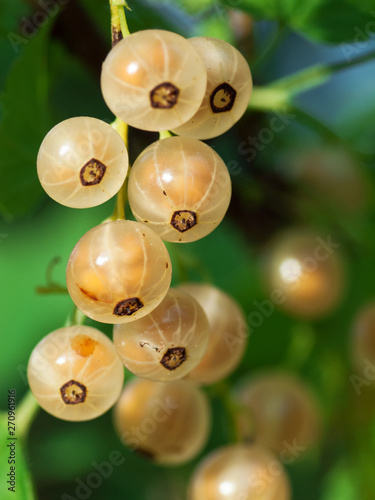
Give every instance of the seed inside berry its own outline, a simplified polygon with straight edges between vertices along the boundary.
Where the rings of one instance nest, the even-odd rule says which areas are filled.
[[[71,380],[67,382],[60,388],[61,396],[65,404],[77,404],[85,402],[87,394],[87,390],[84,385],[74,380]]]
[[[176,347],[174,348],[169,348],[164,355],[160,363],[167,369],[171,371],[179,367],[187,358],[186,353],[186,349],[183,347]]]
[[[70,342],[73,350],[79,355],[86,358],[93,354],[95,349],[98,344],[99,343],[86,335],[80,334],[72,338]]]
[[[83,186],[91,186],[99,184],[103,178],[106,171],[106,167],[99,159],[91,158],[82,168],[80,171],[80,181]]]
[[[237,93],[230,85],[226,83],[222,83],[222,84],[215,88],[210,97],[211,110],[215,113],[219,113],[231,110],[234,104]]]
[[[173,215],[170,223],[174,228],[180,232],[184,232],[191,228],[197,224],[197,220],[196,213],[192,211],[186,210],[178,210],[180,211],[175,211]]]
[[[144,305],[140,299],[136,297],[126,299],[119,302],[115,307],[113,313],[114,314],[118,316],[130,316],[144,306]]]
[[[167,82],[158,85],[150,91],[150,95],[151,105],[153,108],[168,109],[173,107],[177,102],[179,94],[179,90],[174,84]]]

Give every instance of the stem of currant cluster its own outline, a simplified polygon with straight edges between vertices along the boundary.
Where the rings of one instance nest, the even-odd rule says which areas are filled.
[[[127,198],[127,190],[128,174],[122,186],[117,194],[115,210],[110,220],[125,219],[125,205]],[[117,117],[111,125],[116,130],[123,140],[126,148],[128,148],[128,125],[118,118]]]
[[[166,130],[167,131],[160,131],[159,134],[159,140],[161,140],[167,138],[172,137],[172,135],[170,131]]]
[[[28,434],[30,428],[40,408],[40,407],[30,390],[25,394],[17,410],[17,437],[24,439]]]
[[[248,108],[253,110],[272,111],[277,111],[290,109],[292,98],[298,94],[325,83],[334,75],[343,70],[348,69],[375,59],[375,50],[369,53],[354,59],[348,62],[342,62],[329,65],[317,65],[276,81],[269,85],[264,87],[255,87],[249,103]]]
[[[230,424],[230,440],[232,444],[238,443],[242,441],[242,434],[240,428],[238,416],[238,406],[234,400],[230,392],[230,386],[228,382],[223,380],[213,386],[212,386],[210,391],[213,396],[218,396],[227,414]]]
[[[111,19],[112,43],[113,46],[122,39],[130,34],[126,18],[125,12],[125,8],[130,10],[125,0],[109,0],[110,5]]]

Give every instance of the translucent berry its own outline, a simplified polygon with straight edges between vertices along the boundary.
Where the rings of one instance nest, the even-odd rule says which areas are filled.
[[[217,288],[211,285],[199,283],[184,283],[178,287],[192,295],[195,299],[202,307],[207,316],[210,327],[210,337],[207,350],[201,361],[189,374],[189,378],[204,384],[211,384],[220,380],[227,376],[236,368],[240,361],[247,344],[248,330],[243,311],[233,298]]]
[[[69,258],[66,275],[68,291],[73,301],[86,315],[95,320],[105,323],[122,323],[135,320],[151,312],[162,300],[168,291],[171,279],[171,264],[169,256],[164,244],[157,234],[144,225],[133,221],[117,220],[100,224],[89,231],[78,241]]]
[[[114,114],[130,125],[145,130],[154,131],[169,130],[180,125],[189,119],[198,109],[205,93],[207,78],[205,66],[200,56],[189,42],[178,34],[166,31],[155,29],[136,32],[122,40],[113,47],[103,64],[101,83],[103,96],[108,106]]]
[[[252,438],[258,443],[282,455],[286,460],[290,458],[290,448],[296,443],[303,451],[291,458],[295,459],[309,452],[312,446],[316,444],[320,435],[321,420],[319,406],[315,396],[309,388],[301,381],[292,375],[284,372],[270,372],[244,379],[239,382],[235,390],[235,399],[242,407],[247,409],[249,428],[243,427],[243,438]]]
[[[73,326],[57,329],[42,339],[33,350],[28,365],[28,378],[31,391],[42,408],[54,416],[64,420],[77,421],[89,420],[98,417],[108,410],[118,399],[123,385],[124,371],[120,360],[112,343],[105,334],[94,328],[86,326]]]
[[[74,208],[88,208],[104,203],[117,193],[125,180],[128,169],[128,153],[122,138],[110,125],[98,119],[87,117],[76,117],[65,120],[52,128],[42,142],[37,159],[37,169],[40,182],[47,194],[60,204]]]
[[[211,148],[199,140],[182,137],[172,137],[155,142],[145,149],[137,159],[130,173],[128,192],[130,205],[134,215],[138,221],[146,223],[166,241],[177,242],[190,242],[202,238],[214,230],[222,220],[229,205],[231,194],[231,183],[228,171],[220,156]]]
[[[179,135],[201,139],[209,139],[222,134],[231,128],[241,117],[246,112],[252,90],[252,79],[249,67],[245,59],[237,49],[228,43],[220,39],[205,37],[196,37],[188,40],[201,56],[205,64],[208,78],[206,92],[201,105],[197,113],[185,123],[177,128],[173,128],[173,132]]]
[[[281,308],[296,316],[310,319],[322,317],[330,313],[339,303],[343,295],[345,283],[345,275],[339,249],[340,245],[331,235],[320,235],[307,230],[289,230],[280,234],[271,242],[265,264],[264,276],[268,295]]]
[[[210,453],[198,466],[191,480],[187,500],[290,500],[291,496],[288,477],[282,465],[269,451],[258,445],[233,445],[220,448]]]
[[[126,385],[120,398],[115,407],[115,427],[118,435],[123,443],[139,454],[160,464],[173,465],[181,464],[195,457],[202,449],[207,439],[210,427],[210,415],[208,401],[204,393],[199,390],[192,382],[181,380],[165,383],[136,378]]]
[[[372,367],[375,363],[375,305],[373,301],[360,310],[356,316],[352,329],[351,344],[351,355],[354,368],[362,375],[367,373],[369,369],[372,371]],[[370,380],[370,377],[366,376],[366,380]]]
[[[183,291],[170,288],[165,298],[150,314],[133,322],[114,326],[114,343],[120,357],[126,368],[138,376],[160,381],[168,381],[183,377],[199,363],[206,351],[210,332],[208,322],[204,311],[195,299]]]

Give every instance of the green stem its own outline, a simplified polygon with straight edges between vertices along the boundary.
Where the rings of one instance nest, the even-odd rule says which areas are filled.
[[[117,194],[116,201],[116,205],[113,214],[110,218],[110,220],[125,219],[125,206],[127,199],[127,189],[128,175]],[[128,147],[128,125],[118,118],[117,117],[111,125],[116,130],[123,140],[127,149]]]
[[[280,90],[287,90],[289,97],[296,95],[317,86],[321,85],[330,79],[335,74],[343,70],[348,69],[375,59],[375,51],[361,56],[348,62],[342,62],[329,65],[317,65],[292,75],[279,80],[270,85],[271,88],[276,88]]]
[[[125,8],[130,10],[125,0],[109,0],[110,5],[111,19],[112,43],[114,45],[122,39],[130,34],[126,18],[125,12]]]
[[[238,407],[231,394],[230,389],[230,384],[224,380],[212,386],[210,393],[211,392],[213,396],[217,396],[220,400],[227,415],[229,423],[228,427],[229,431],[230,440],[232,444],[238,443],[242,441],[242,434],[239,426],[238,413]]]
[[[166,131],[160,131],[159,134],[159,140],[161,140],[167,138],[172,137],[171,131],[170,133],[167,129]]]
[[[342,62],[330,65],[317,65],[292,75],[276,81],[269,85],[264,87],[259,87],[255,86],[248,107],[251,110],[268,111],[278,111],[292,109],[291,103],[294,96],[327,82],[333,75],[343,70],[348,69],[375,59],[375,51],[356,58],[349,62]]]
[[[31,426],[40,408],[40,407],[30,390],[28,391],[22,400],[18,408],[17,413],[17,424],[16,431],[17,437],[19,437],[24,440],[27,436]]]
[[[267,43],[264,49],[260,54],[251,64],[251,69],[253,73],[256,73],[259,69],[270,57],[279,46],[282,41],[285,37],[287,33],[287,28],[283,25],[279,25],[276,30],[276,31]]]

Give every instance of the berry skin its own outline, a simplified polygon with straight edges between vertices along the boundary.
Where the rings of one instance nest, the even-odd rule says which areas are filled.
[[[155,29],[136,32],[117,43],[109,53],[103,65],[101,83],[103,96],[108,106],[114,114],[133,127],[151,131],[169,130],[180,125],[188,120],[198,109],[202,101],[206,87],[207,77],[204,64],[200,56],[189,42],[178,34],[166,31]]]
[[[295,316],[310,319],[323,317],[331,313],[341,300],[345,285],[345,277],[343,265],[335,239],[327,238],[308,230],[286,230],[278,235],[270,244],[264,263],[264,279],[267,290],[267,295],[272,298],[274,292],[277,292],[277,302],[281,308]],[[331,240],[334,246],[330,245]]]
[[[231,192],[231,183],[228,171],[220,156],[211,148],[202,142],[195,139],[180,137],[172,137],[157,141],[145,149],[137,159],[130,172],[128,190],[129,201],[133,214],[138,221],[146,223],[150,227],[164,240],[172,242],[190,242],[202,238],[214,230],[224,217],[230,202]]]
[[[168,465],[177,465],[185,463],[195,457],[202,449],[207,439],[211,423],[209,405],[206,395],[197,388],[192,382],[181,380],[166,383],[140,379],[135,379],[126,385],[115,407],[114,416],[115,429],[121,441],[137,453],[158,463]]]
[[[210,453],[198,466],[191,480],[188,495],[188,500],[279,500],[290,500],[291,496],[290,491],[289,481],[281,463],[267,450],[257,445],[233,445],[220,448]]]
[[[228,130],[240,119],[247,109],[252,90],[252,79],[249,67],[245,59],[237,49],[223,40],[207,37],[196,37],[188,40],[201,56],[205,64],[208,78],[206,92],[198,112],[184,124],[172,130],[175,134],[200,139],[207,139],[219,136]]]
[[[317,442],[320,434],[321,422],[320,409],[315,396],[307,386],[291,374],[280,372],[270,372],[246,378],[239,382],[235,390],[235,398],[239,405],[247,410],[249,418],[248,423],[253,423],[249,429],[243,428],[244,438],[255,439],[256,443],[266,447],[283,456],[289,457],[288,447],[296,443],[304,449],[300,457],[292,458],[302,458]]]
[[[188,378],[197,382],[205,384],[211,384],[219,381],[227,376],[237,367],[246,348],[248,334],[248,330],[243,311],[233,298],[212,285],[199,283],[185,283],[179,286],[179,289],[191,294],[202,307],[207,316],[210,327],[210,337],[207,350],[199,364],[189,373]]]
[[[118,353],[126,368],[138,376],[158,381],[168,381],[182,378],[198,364],[206,351],[210,332],[209,325],[205,313],[197,301],[186,292],[170,288],[165,298],[150,314],[130,323],[114,326],[114,333],[113,340]]]
[[[161,239],[150,229],[144,225],[131,221],[117,220],[100,224],[89,231],[78,241],[71,254],[68,262],[66,274],[68,291],[75,304],[88,316],[97,321],[105,323],[122,323],[135,320],[151,312],[162,300],[168,291],[171,279],[171,264],[168,252]]]
[[[73,421],[80,421],[93,419],[103,414],[117,401],[123,385],[124,371],[120,360],[112,343],[105,334],[94,328],[86,326],[72,326],[58,329],[43,338],[32,351],[28,365],[28,378],[31,391],[42,408],[57,418]]]
[[[120,135],[108,124],[98,119],[87,117],[74,117],[66,120],[56,125],[45,137],[40,147],[37,160],[37,171],[41,185],[49,196],[60,204],[74,208],[87,208],[99,205],[107,201],[119,191],[126,177],[128,169],[128,155],[126,147]]]

